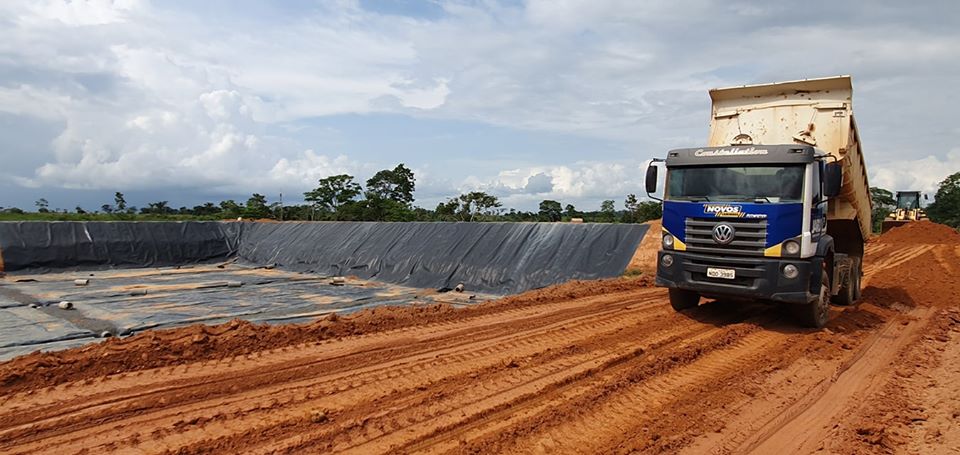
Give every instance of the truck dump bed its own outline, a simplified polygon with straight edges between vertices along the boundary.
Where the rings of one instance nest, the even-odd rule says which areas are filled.
[[[712,112],[708,146],[720,146],[750,144],[808,144],[834,156],[843,165],[843,183],[840,196],[829,202],[828,220],[844,220],[855,222],[861,236],[861,244],[871,233],[871,205],[867,176],[852,107],[852,84],[850,76],[836,77],[717,89],[711,90]],[[834,223],[838,228],[846,223]]]

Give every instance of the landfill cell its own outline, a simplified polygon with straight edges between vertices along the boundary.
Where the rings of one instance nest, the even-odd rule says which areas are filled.
[[[834,307],[826,330],[799,329],[777,306],[709,301],[681,314],[669,307],[665,290],[653,287],[647,276],[568,283],[462,309],[443,304],[409,308],[377,308],[300,325],[268,326],[241,322],[153,331],[78,349],[29,355],[0,364],[0,453],[321,453],[772,453],[948,453],[960,445],[960,304],[960,234],[926,221],[901,226],[867,243],[863,298],[855,306]]]

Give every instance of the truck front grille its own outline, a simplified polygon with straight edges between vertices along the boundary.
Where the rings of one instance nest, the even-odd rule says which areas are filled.
[[[686,243],[687,251],[705,254],[751,256],[764,256],[767,231],[767,219],[748,219],[738,218],[729,220],[720,218],[687,218],[685,227]],[[720,224],[727,224],[733,227],[735,231],[734,239],[730,243],[721,245],[713,239],[713,228]]]
[[[763,276],[764,270],[761,262],[746,258],[732,261],[728,258],[704,255],[687,255],[687,261],[684,265],[684,269],[691,274],[691,280],[696,282],[746,287],[754,287],[757,279]],[[736,279],[711,278],[707,276],[706,271],[708,267],[715,267],[736,270]]]

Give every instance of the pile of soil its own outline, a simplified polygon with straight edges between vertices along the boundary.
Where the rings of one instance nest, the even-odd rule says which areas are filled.
[[[947,244],[960,245],[960,234],[954,229],[948,226],[927,220],[921,220],[893,228],[887,232],[875,238],[875,242],[882,244],[902,245],[935,244]]]
[[[960,277],[956,272],[960,271],[960,265],[955,258],[960,244],[960,234],[951,227],[924,220],[903,225],[893,229],[876,238],[873,242],[889,245],[905,253],[900,253],[909,259],[898,266],[882,270],[873,277],[863,293],[863,301],[885,308],[926,306],[937,307],[957,307],[960,302]],[[928,254],[923,248],[932,246]]]
[[[626,274],[637,274],[655,276],[657,256],[660,249],[662,227],[661,220],[657,219],[645,223],[649,228],[626,269]]]
[[[910,340],[905,350],[899,353],[896,361],[890,364],[887,381],[877,393],[861,398],[860,409],[851,409],[845,421],[837,424],[838,434],[825,451],[832,453],[932,453],[951,446],[947,441],[960,439],[960,431],[954,423],[960,412],[956,383],[957,359],[960,353],[955,346],[960,337],[960,234],[950,227],[928,221],[918,221],[895,228],[872,240],[890,246],[881,256],[906,258],[902,263],[880,270],[871,280],[855,310],[879,312],[875,307],[892,312],[905,312],[920,308],[936,308],[918,338]]]
[[[198,361],[222,359],[267,350],[343,337],[384,331],[425,324],[462,320],[509,309],[627,291],[652,286],[651,279],[643,277],[588,281],[574,281],[460,309],[447,304],[416,306],[387,306],[368,309],[346,316],[339,316],[335,313],[311,323],[284,325],[256,324],[237,319],[221,325],[196,325],[166,330],[147,331],[127,338],[113,338],[100,343],[68,350],[44,353],[36,352],[0,364],[0,391],[7,393],[118,373],[185,364]]]

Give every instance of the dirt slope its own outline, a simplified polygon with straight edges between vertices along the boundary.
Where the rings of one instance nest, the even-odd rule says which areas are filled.
[[[660,220],[653,220],[646,223],[649,227],[648,233],[644,237],[641,242],[626,269],[628,274],[640,272],[640,274],[653,277],[656,273],[656,268],[657,254],[661,246],[662,232],[662,225]]]
[[[444,307],[370,312],[350,318],[291,328],[265,328],[241,324],[160,332],[61,354],[32,355],[0,365],[0,453],[93,452],[164,453],[311,453],[331,451],[358,453],[624,453],[771,453],[908,453],[948,453],[958,440],[960,328],[960,240],[928,222],[893,230],[868,246],[866,290],[859,306],[835,309],[828,331],[798,330],[773,307],[708,302],[682,315],[670,310],[664,291],[639,280],[574,283],[462,311]]]

